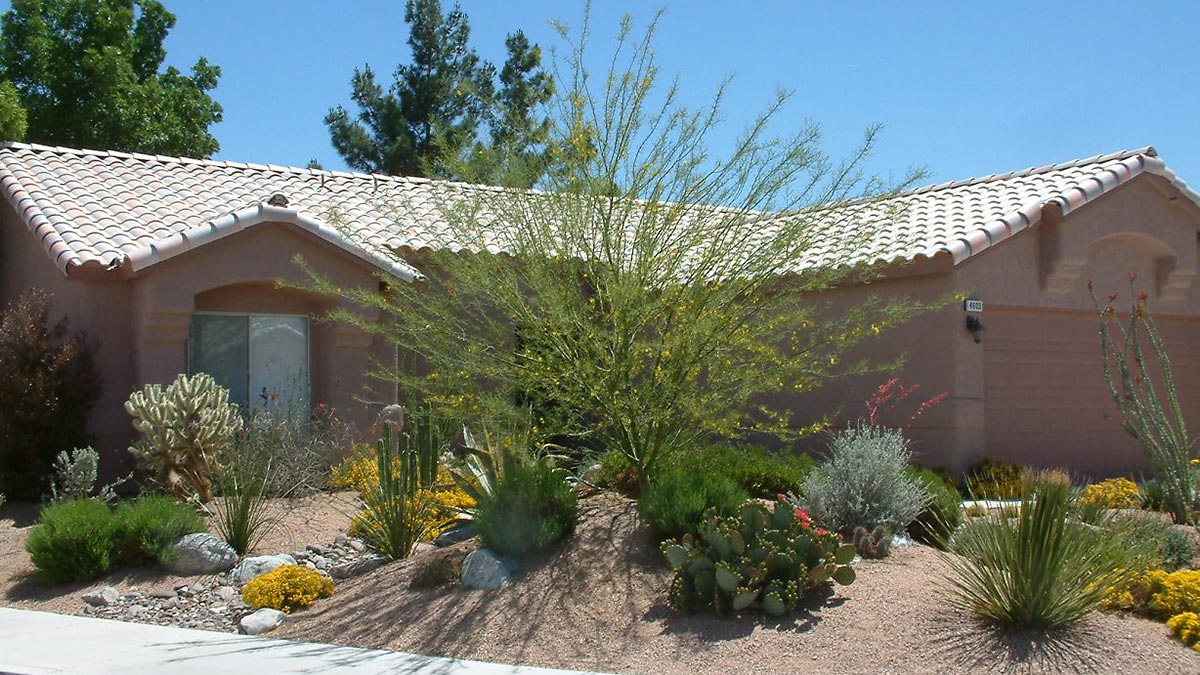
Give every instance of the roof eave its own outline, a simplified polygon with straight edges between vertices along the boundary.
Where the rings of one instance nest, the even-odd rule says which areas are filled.
[[[426,278],[420,271],[401,260],[391,260],[371,252],[347,239],[340,230],[319,219],[301,211],[261,203],[226,215],[186,231],[170,235],[126,253],[121,266],[127,268],[135,274],[191,250],[263,223],[286,223],[303,229],[348,253],[409,283],[421,282]]]

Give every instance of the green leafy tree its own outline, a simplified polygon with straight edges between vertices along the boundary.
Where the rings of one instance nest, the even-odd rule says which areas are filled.
[[[353,100],[359,110],[355,117],[341,105],[331,109],[325,119],[333,145],[350,166],[362,171],[529,186],[542,174],[549,124],[537,111],[548,101],[552,88],[550,76],[541,69],[541,51],[519,31],[507,37],[508,56],[496,82],[496,69],[470,48],[468,18],[458,6],[444,14],[439,0],[408,0],[404,19],[410,26],[411,63],[397,67],[392,85],[385,91],[369,66],[356,70],[351,81]],[[519,158],[515,163],[501,160],[510,156]]]
[[[190,76],[172,67],[161,70],[166,54],[162,43],[175,22],[175,16],[154,0],[15,0],[0,21],[0,77],[11,82],[28,117],[27,140],[40,143],[152,153],[208,157],[220,148],[208,129],[223,118],[220,106],[207,93],[216,87],[221,70],[201,58],[192,67]]]
[[[584,66],[587,25],[557,72],[570,72],[569,87],[554,97],[550,141],[563,165],[543,178],[544,191],[477,189],[445,182],[429,185],[440,193],[441,219],[463,251],[435,253],[419,261],[432,279],[421,287],[393,280],[385,292],[337,287],[313,274],[316,288],[381,310],[386,322],[368,323],[351,311],[334,315],[380,334],[413,358],[401,367],[381,366],[375,374],[415,396],[468,418],[501,419],[533,412],[534,441],[558,434],[578,435],[625,454],[645,484],[668,455],[707,434],[732,437],[752,430],[786,436],[819,427],[820,419],[793,419],[790,395],[811,391],[836,375],[867,370],[871,365],[843,357],[846,350],[922,308],[907,299],[870,300],[845,310],[814,298],[812,294],[866,273],[863,250],[878,233],[880,218],[855,225],[846,211],[824,210],[832,202],[881,194],[881,183],[862,177],[860,165],[874,143],[875,129],[868,130],[863,146],[846,161],[834,162],[818,149],[819,129],[809,125],[792,137],[775,137],[771,123],[781,116],[788,95],[782,93],[750,125],[727,156],[712,156],[705,143],[719,126],[724,90],[718,91],[710,107],[691,111],[678,102],[678,87],[657,88],[652,23],[642,40],[632,39],[627,18],[609,73],[590,79]],[[394,206],[405,220],[421,217],[400,202]],[[830,226],[840,234],[834,247],[822,238]],[[800,265],[819,254],[824,265]]]
[[[0,82],[0,140],[20,140],[24,138],[28,127],[27,114],[21,105],[18,92],[10,81]]]

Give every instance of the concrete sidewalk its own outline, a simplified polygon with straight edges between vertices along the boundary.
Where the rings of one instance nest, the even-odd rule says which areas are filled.
[[[559,675],[581,672],[505,665],[385,651],[298,642],[11,609],[0,607],[0,673],[34,674],[64,673],[83,674],[168,673],[172,675],[238,673],[272,674],[279,673],[321,673],[441,675]]]

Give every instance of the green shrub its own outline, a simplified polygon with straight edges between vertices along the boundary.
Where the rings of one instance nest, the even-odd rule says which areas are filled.
[[[1190,567],[1195,554],[1194,545],[1188,533],[1155,516],[1136,513],[1114,515],[1108,519],[1118,536],[1130,547],[1143,552],[1154,560],[1151,567],[1168,571],[1173,571]]]
[[[1074,624],[1100,605],[1111,587],[1129,583],[1148,563],[1120,537],[1106,531],[1108,522],[1096,528],[1071,517],[1070,485],[1061,481],[1038,481],[1023,496],[1017,517],[1009,518],[996,514],[967,524],[954,535],[954,550],[962,556],[949,556],[956,604],[988,621],[1010,628],[1057,628]]]
[[[40,522],[31,531],[26,542],[26,549],[40,577],[50,584],[87,581],[100,577],[112,569],[116,561],[116,526],[112,511],[106,504],[88,499],[82,499],[49,506],[42,511]]]
[[[917,481],[930,496],[930,500],[925,507],[908,526],[908,531],[914,540],[932,546],[945,549],[950,537],[961,524],[963,519],[961,495],[956,488],[946,482],[945,478],[930,469],[910,467],[904,471],[910,479]]]
[[[69,448],[87,446],[90,441],[86,428],[88,418],[101,393],[101,384],[88,341],[83,333],[70,333],[66,318],[52,325],[50,296],[39,290],[30,290],[23,293],[15,304],[7,307],[0,318],[0,491],[17,500],[37,500],[48,490],[53,461],[58,453]]]
[[[559,541],[573,528],[576,512],[575,494],[559,471],[546,462],[528,462],[514,466],[502,476],[490,494],[482,495],[475,520],[475,524],[483,545],[503,555],[519,556],[536,551]]]
[[[1173,527],[1167,531],[1160,545],[1158,550],[1162,563],[1161,568],[1171,571],[1183,569],[1191,567],[1196,554],[1194,542],[1187,532]]]
[[[747,493],[730,478],[717,471],[709,473],[681,467],[658,473],[638,500],[638,508],[659,540],[678,537],[686,533],[698,534],[707,511],[712,509],[716,515],[723,517],[733,515],[748,498]]]
[[[681,453],[677,460],[679,466],[689,470],[722,475],[737,484],[752,497],[773,499],[776,495],[797,490],[813,469],[815,464],[808,454],[775,453],[758,446],[713,445]]]
[[[613,490],[621,494],[631,497],[636,498],[640,495],[641,487],[638,481],[636,469],[630,459],[622,452],[610,450],[599,456],[599,468],[595,477],[595,484],[599,487]]]
[[[1141,486],[1142,499],[1140,505],[1142,509],[1161,512],[1166,510],[1166,496],[1162,485],[1157,479],[1148,479]]]
[[[773,616],[783,616],[795,610],[806,591],[831,579],[844,586],[855,581],[855,572],[848,564],[854,556],[854,546],[842,544],[837,536],[814,524],[806,513],[780,498],[769,509],[756,501],[745,502],[734,517],[722,518],[713,513],[708,514],[699,537],[685,536],[681,543],[666,542],[660,547],[675,573],[669,594],[669,602],[675,610],[686,613],[708,608],[723,616],[733,611],[758,608]]]
[[[831,440],[829,458],[815,468],[801,487],[802,494],[794,499],[797,505],[807,510],[815,520],[838,532],[848,535],[858,526],[872,530],[881,524],[894,532],[904,528],[925,509],[930,497],[920,483],[904,474],[910,456],[906,440],[899,430],[861,425],[834,434]]]
[[[162,495],[144,495],[132,500],[119,504],[114,513],[115,547],[119,561],[126,565],[167,564],[173,557],[172,542],[186,534],[205,531],[205,524],[199,515],[189,506],[173,498]]]

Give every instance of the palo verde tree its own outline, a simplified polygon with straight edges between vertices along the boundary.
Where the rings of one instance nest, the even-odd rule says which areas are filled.
[[[351,167],[366,172],[469,180],[473,182],[528,187],[540,177],[529,172],[540,165],[541,154],[545,152],[548,123],[539,115],[553,88],[549,75],[541,68],[541,51],[518,30],[506,39],[507,57],[496,85],[496,68],[470,48],[468,17],[458,6],[444,14],[439,0],[408,0],[404,17],[410,28],[411,63],[396,67],[393,84],[385,91],[369,65],[355,72],[351,82],[353,100],[359,111],[355,117],[341,105],[331,109],[325,119],[334,147]],[[534,157],[535,161],[501,163],[499,157]]]
[[[432,277],[424,286],[390,280],[384,293],[336,287],[314,274],[316,288],[380,310],[386,319],[372,324],[347,311],[335,316],[377,332],[414,357],[399,368],[381,364],[375,374],[434,405],[486,421],[532,409],[535,437],[556,434],[578,435],[626,454],[646,483],[666,456],[707,434],[731,437],[752,430],[783,434],[800,432],[821,420],[793,418],[789,406],[768,406],[764,394],[809,392],[838,374],[864,370],[869,365],[842,358],[849,347],[921,309],[908,300],[872,300],[840,311],[812,296],[838,282],[867,274],[878,226],[861,214],[880,206],[869,198],[882,192],[880,182],[865,178],[859,168],[875,142],[875,128],[849,160],[833,161],[818,148],[819,130],[813,124],[782,138],[770,131],[782,113],[788,96],[779,94],[723,157],[711,154],[707,146],[720,126],[723,87],[708,108],[693,111],[680,104],[678,86],[660,87],[652,43],[657,17],[640,39],[632,37],[627,17],[609,71],[594,79],[586,72],[587,21],[555,71],[567,85],[554,100],[551,136],[561,167],[544,175],[545,190],[535,192],[434,182],[450,252],[436,253],[417,261]],[[417,217],[402,203],[395,205],[404,223]],[[851,198],[865,200],[836,211],[825,207]]]
[[[207,93],[217,85],[221,70],[201,57],[186,76],[174,67],[162,68],[166,53],[161,43],[175,23],[175,16],[154,0],[15,0],[0,22],[0,80],[10,81],[27,116],[26,140],[46,144],[201,157],[211,156],[220,146],[207,129],[222,119],[222,109]]]

